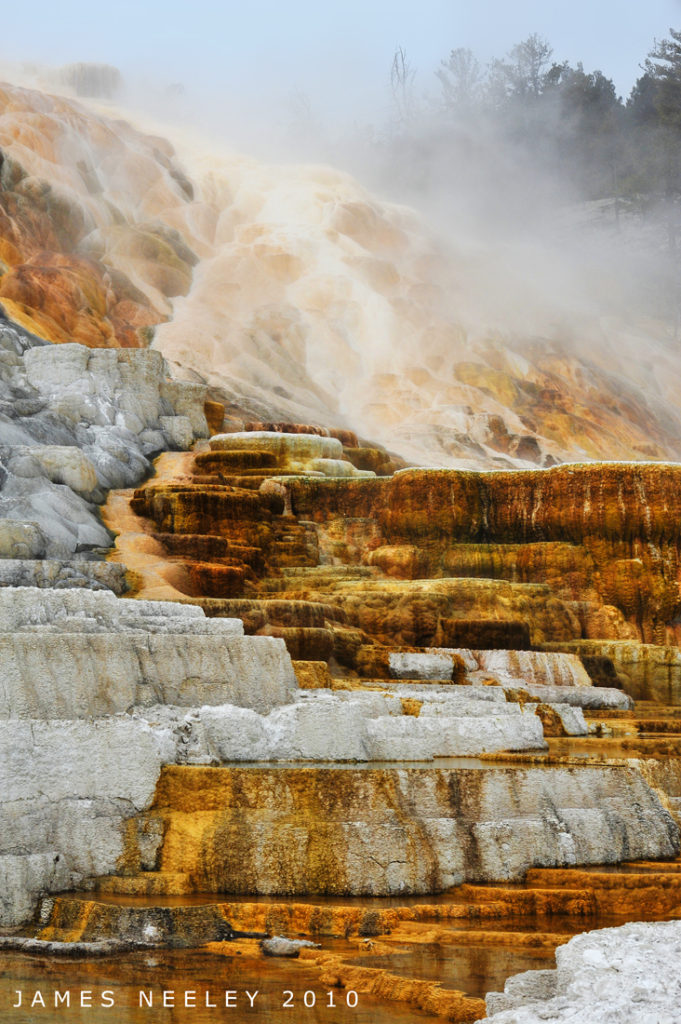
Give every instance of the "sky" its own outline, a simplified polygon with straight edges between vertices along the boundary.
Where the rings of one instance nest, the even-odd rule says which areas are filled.
[[[3,8],[0,61],[58,64],[80,61],[104,61],[118,66],[131,80],[184,84],[187,94],[232,106],[266,107],[294,94],[304,95],[321,118],[379,119],[389,102],[388,85],[391,60],[396,47],[402,45],[416,74],[414,85],[419,94],[438,92],[434,71],[452,48],[470,47],[483,62],[502,55],[533,31],[549,40],[557,60],[582,61],[587,71],[598,69],[614,79],[618,92],[626,97],[655,38],[665,37],[670,26],[681,28],[681,0],[514,0],[268,0],[117,0],[117,4],[95,4],[90,0],[34,0],[29,4],[9,4]]]
[[[396,0],[241,0],[119,0],[115,5],[93,4],[91,0],[34,0],[30,3],[4,6],[0,50],[2,58],[56,63],[95,59],[172,75],[174,80],[212,79],[218,82],[273,80],[279,75],[304,86],[333,76],[338,86],[346,75],[368,82],[386,76],[394,47],[404,46],[419,74],[425,77],[453,47],[468,46],[485,59],[500,55],[533,31],[549,39],[559,59],[582,60],[588,70],[597,67],[615,80],[619,90],[627,93],[654,38],[664,36],[670,26],[681,27],[681,0],[552,0]]]

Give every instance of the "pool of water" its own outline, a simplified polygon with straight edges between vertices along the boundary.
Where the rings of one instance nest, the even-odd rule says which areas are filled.
[[[236,955],[229,957],[196,951],[125,954],[116,958],[85,961],[47,959],[18,955],[0,956],[0,1021],[5,1024],[38,1024],[42,1022],[81,1022],[91,1024],[214,1024],[228,1020],[232,1024],[279,1024],[283,1022],[314,1024],[408,1024],[423,1021],[444,1024],[444,1019],[431,1016],[404,1004],[384,1001],[359,993],[356,1002],[352,992],[321,985],[319,972],[302,961],[252,958]],[[68,991],[70,1006],[64,1005]]]
[[[551,950],[516,949],[495,947],[426,944],[418,947],[411,947],[407,953],[395,953],[377,957],[367,957],[355,961],[361,965],[382,968],[394,974],[441,982],[444,987],[464,991],[469,995],[484,998],[486,992],[503,990],[505,980],[511,975],[528,970],[550,969],[555,967],[555,956]]]

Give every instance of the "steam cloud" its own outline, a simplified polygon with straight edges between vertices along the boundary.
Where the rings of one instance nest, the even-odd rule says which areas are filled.
[[[189,296],[174,301],[173,321],[159,328],[155,344],[185,373],[202,377],[221,390],[235,415],[294,418],[353,427],[418,461],[488,467],[588,458],[678,458],[681,448],[679,365],[668,286],[670,269],[664,241],[664,210],[654,204],[631,213],[611,196],[586,197],[580,184],[586,176],[572,159],[569,168],[516,144],[523,125],[481,116],[478,108],[449,112],[445,131],[441,112],[419,98],[416,109],[392,111],[396,120],[380,131],[361,126],[334,131],[320,125],[311,104],[299,96],[282,131],[259,130],[268,140],[268,163],[230,153],[223,135],[240,136],[238,125],[206,106],[193,111],[192,89],[146,90],[147,106],[163,121],[198,194],[172,221],[201,258]],[[546,106],[530,127],[536,138],[554,138],[564,110]],[[291,164],[299,151],[323,163]],[[121,102],[135,108],[134,85]],[[147,128],[150,114],[139,112],[134,117]],[[241,112],[243,123],[254,121],[251,110]]]

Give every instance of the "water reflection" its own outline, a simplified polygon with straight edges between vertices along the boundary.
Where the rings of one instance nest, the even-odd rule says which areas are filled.
[[[399,1003],[388,1003],[360,993],[353,1007],[354,997],[343,989],[327,989],[320,982],[320,974],[303,961],[259,959],[242,956],[224,957],[200,951],[162,952],[151,954],[147,952],[94,961],[66,961],[13,955],[0,957],[0,1021],[4,1024],[32,1024],[49,1021],[82,1022],[93,1024],[212,1024],[227,1020],[232,1024],[279,1024],[283,1021],[310,1024],[407,1024],[423,1020],[444,1024],[443,1018],[436,1018]],[[22,1007],[12,1007],[18,1001],[17,991],[22,993]],[[69,992],[70,1007],[65,1006],[65,992]],[[88,1006],[80,1007],[81,997]]]
[[[551,950],[516,950],[505,948],[468,946],[464,947],[429,944],[416,948],[411,948],[408,953],[364,958],[356,962],[363,965],[382,968],[400,976],[415,977],[442,982],[444,987],[466,991],[469,995],[484,998],[486,992],[502,990],[506,979],[513,974],[528,970],[550,969],[555,967],[555,958]]]

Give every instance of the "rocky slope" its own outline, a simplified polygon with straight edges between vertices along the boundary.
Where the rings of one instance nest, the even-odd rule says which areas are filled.
[[[161,355],[153,351],[94,350],[79,344],[50,345],[0,314],[0,554],[2,558],[40,559],[60,558],[108,547],[112,538],[100,521],[97,508],[112,487],[128,486],[142,480],[152,469],[149,457],[166,448],[186,448],[208,432],[203,409],[205,389],[199,385],[169,380]],[[28,581],[20,575],[15,582]]]
[[[190,181],[168,143],[64,98],[6,85],[0,93],[0,297],[9,315],[45,339],[107,346],[148,344],[153,326],[159,324],[155,345],[188,377],[214,386],[236,420],[286,420],[354,427],[421,463],[476,466],[542,465],[572,459],[676,459],[681,451],[677,347],[666,340],[663,326],[599,320],[591,310],[563,329],[527,327],[512,333],[498,329],[483,307],[470,311],[469,270],[435,241],[412,211],[377,201],[348,176],[327,168],[269,167],[241,157],[202,156],[196,139],[180,143]],[[547,323],[565,320],[559,286],[544,318]]]

